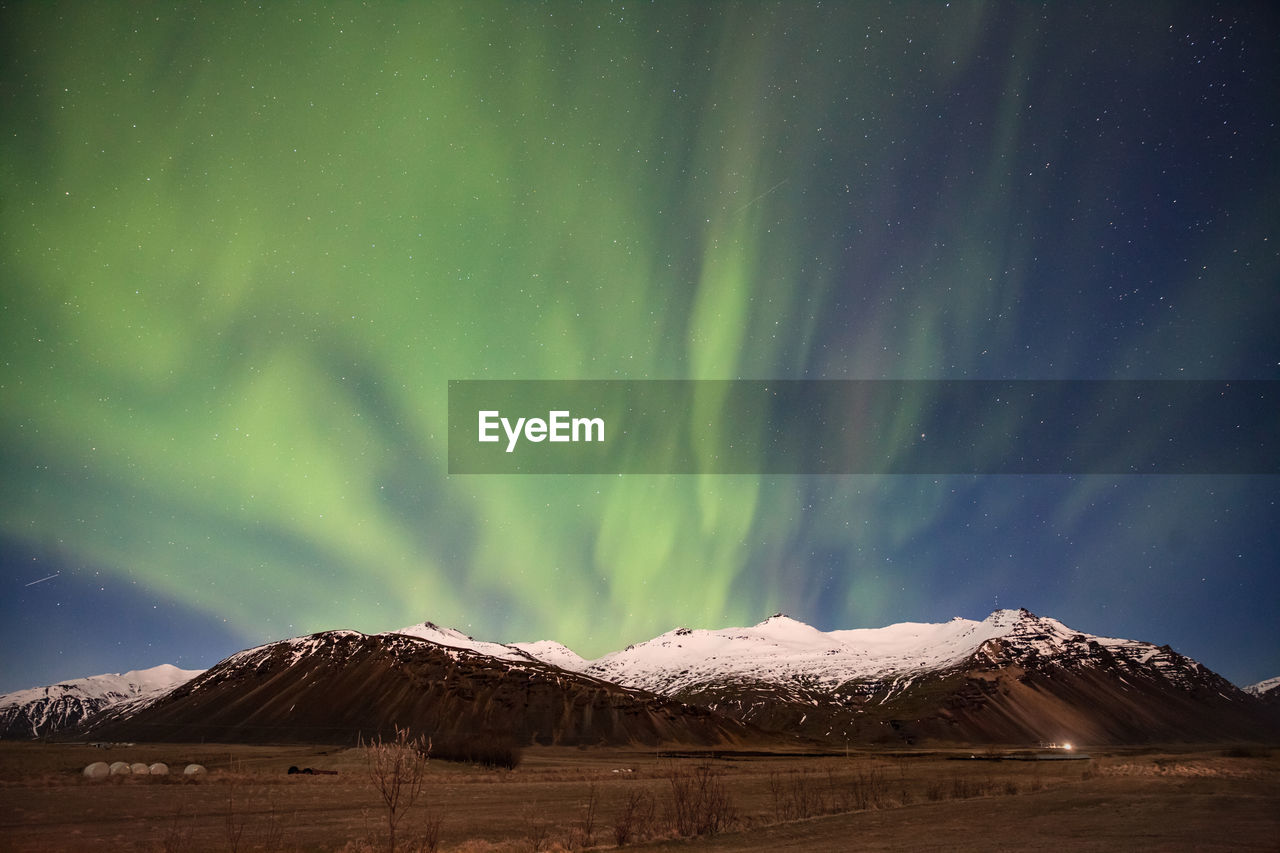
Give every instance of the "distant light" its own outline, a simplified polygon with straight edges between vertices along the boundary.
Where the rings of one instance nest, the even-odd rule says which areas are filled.
[[[1072,744],[1068,743],[1064,743],[1063,745],[1063,749],[1069,751],[1073,749]]]

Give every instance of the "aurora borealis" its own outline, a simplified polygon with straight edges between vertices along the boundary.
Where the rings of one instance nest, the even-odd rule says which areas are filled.
[[[1091,632],[1170,644],[1241,684],[1280,674],[1278,484],[1276,476],[449,476],[446,464],[446,388],[450,379],[1280,379],[1280,21],[1267,4],[1168,3],[1135,5],[712,3],[209,4],[5,3],[0,154],[0,559],[4,571],[1,690],[166,662],[203,667],[247,645],[334,627],[381,632],[428,619],[491,640],[556,639],[591,657],[673,628],[754,624],[779,609],[823,629],[983,616],[998,605],[1026,607]]]

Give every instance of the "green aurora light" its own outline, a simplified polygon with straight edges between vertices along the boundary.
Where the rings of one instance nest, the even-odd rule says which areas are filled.
[[[1037,10],[1016,7],[1000,22],[982,5],[817,10],[784,4],[622,7],[609,4],[266,4],[266,9],[205,5],[27,4],[8,11],[0,233],[3,260],[0,531],[13,542],[53,543],[72,558],[221,619],[252,640],[337,627],[385,630],[429,618],[496,640],[553,637],[590,656],[682,624],[751,624],[779,607],[858,625],[925,598],[953,612],[1011,583],[1020,569],[1000,555],[957,555],[946,525],[984,519],[998,532],[1026,507],[1023,492],[987,489],[975,478],[602,477],[450,477],[445,470],[446,381],[459,378],[900,378],[1165,376],[1178,358],[1205,377],[1270,334],[1249,301],[1209,298],[1199,277],[1256,281],[1255,257],[1273,272],[1275,170],[1229,200],[1242,215],[1201,235],[1166,284],[1178,313],[1135,316],[1101,353],[1087,329],[1102,297],[1041,290],[1083,266],[1080,253],[1117,251],[1104,211],[1142,176],[1114,173],[1115,139],[1066,135],[1111,102],[1086,104],[1058,70],[1072,39],[1108,50],[1112,36],[1077,20],[1048,35]],[[1045,505],[1048,541],[1096,520],[1096,501],[1146,487],[1082,477]],[[1133,510],[1156,538],[1183,523],[1199,501],[1184,491],[1170,507]],[[1075,542],[1061,562],[1078,567],[1048,586],[1073,601],[1101,545]],[[1139,48],[1127,71],[1132,92],[1157,90],[1167,70],[1155,47]],[[1152,45],[1176,15],[1152,8],[1118,18]],[[976,590],[949,575],[983,565]],[[1043,225],[1045,199],[1073,201]]]

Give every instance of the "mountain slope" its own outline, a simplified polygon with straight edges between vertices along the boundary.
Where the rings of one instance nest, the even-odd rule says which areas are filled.
[[[461,634],[430,627],[418,632],[460,644],[449,645],[401,632],[377,635],[338,630],[269,644],[235,654],[178,689],[131,713],[105,714],[91,724],[89,736],[115,740],[355,743],[360,737],[391,736],[398,725],[431,735],[483,735],[514,739],[518,744],[732,743],[751,734],[746,726],[711,712],[553,667],[507,647],[497,649],[501,657],[462,646],[488,647]]]
[[[1090,635],[1023,610],[999,610],[982,620],[954,619],[943,624],[901,623],[883,628],[824,632],[779,614],[753,627],[716,630],[676,630],[589,662],[553,641],[513,644],[490,643],[428,622],[378,636],[336,630],[241,651],[176,690],[110,708],[90,722],[89,735],[102,739],[331,742],[351,742],[408,725],[426,734],[500,736],[521,743],[574,744],[679,742],[693,744],[740,743],[766,732],[830,743],[1030,743],[1060,740],[1096,745],[1178,741],[1276,740],[1280,728],[1273,689],[1259,698],[1164,645]]]
[[[823,632],[779,614],[753,627],[716,630],[678,629],[583,665],[585,673],[711,708],[764,728],[837,741],[900,741],[1025,742],[1070,740],[1097,744],[1248,738],[1271,727],[1257,701],[1201,665],[1163,645],[1089,635],[1024,610],[1000,610],[980,622],[958,618],[942,624],[902,623],[884,628]]]
[[[1085,635],[1053,619],[1038,617],[1024,610],[998,610],[981,622],[958,617],[946,623],[900,623],[881,628],[823,632],[779,613],[754,627],[713,630],[679,629],[587,663],[581,671],[617,682],[673,695],[711,683],[740,679],[832,689],[849,682],[900,681],[960,664],[990,641],[1003,638],[1023,653],[1080,658],[1078,642],[1097,642],[1122,659],[1167,668],[1170,661],[1153,644]]]
[[[185,670],[166,664],[147,669],[117,674],[104,674],[66,681],[55,685],[18,691],[0,696],[0,739],[27,739],[50,735],[78,725],[106,708],[136,700],[154,697],[200,674],[201,670]]]
[[[1280,675],[1243,688],[1248,693],[1273,708],[1280,709]]]

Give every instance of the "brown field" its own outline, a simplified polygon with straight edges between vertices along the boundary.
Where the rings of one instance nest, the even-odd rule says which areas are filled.
[[[398,849],[429,849],[434,829],[439,851],[518,851],[616,848],[619,835],[627,835],[627,850],[852,850],[1280,850],[1280,757],[1265,749],[1203,749],[1112,750],[1074,761],[972,760],[962,751],[851,751],[847,756],[759,752],[674,754],[655,750],[531,748],[514,771],[430,760],[420,801],[400,822]],[[365,751],[330,747],[142,744],[101,749],[83,745],[0,743],[0,849],[16,851],[79,850],[386,850],[387,813],[370,780]],[[95,782],[81,777],[83,766],[98,761],[165,762],[179,773],[186,762],[202,762],[211,772],[199,782],[173,777],[117,777]],[[289,765],[337,771],[337,775],[287,775]],[[997,756],[984,748],[978,760]]]

